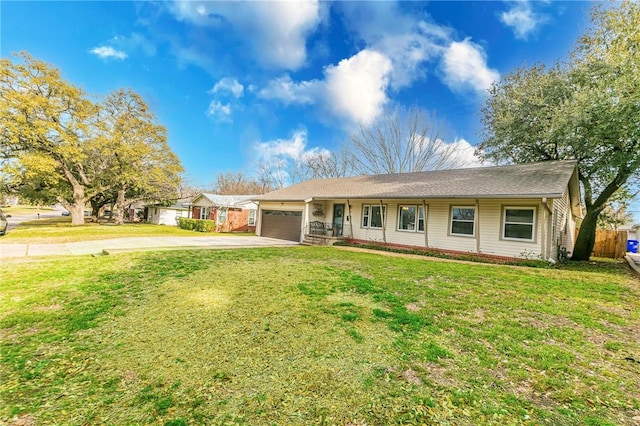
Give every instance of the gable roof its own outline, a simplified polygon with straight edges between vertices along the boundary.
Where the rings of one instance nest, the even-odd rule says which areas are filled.
[[[246,202],[254,200],[258,196],[254,195],[223,195],[208,193],[203,192],[197,196],[191,201],[190,205],[199,205],[195,203],[202,198],[206,199],[210,204],[215,206],[222,207],[241,208]]]
[[[537,198],[541,197],[556,198],[562,197],[568,185],[572,186],[572,206],[580,204],[579,192],[576,168],[577,161],[562,160],[514,165],[393,174],[359,176],[342,178],[314,179],[255,197],[256,201],[302,201],[330,199],[390,199],[479,198]]]

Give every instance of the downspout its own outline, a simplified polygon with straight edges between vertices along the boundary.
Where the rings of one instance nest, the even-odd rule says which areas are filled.
[[[383,242],[386,243],[386,229],[385,231],[386,225],[383,202],[384,201],[380,200],[380,209],[382,225],[382,230]]]
[[[480,219],[479,204],[479,200],[477,199],[475,200],[476,218],[476,225],[475,223],[476,229],[476,251],[479,255],[480,251]]]
[[[423,198],[422,202],[423,210],[424,230],[424,238],[425,248],[429,248],[428,241],[428,236],[427,217],[426,202]],[[419,219],[418,222],[419,224]]]

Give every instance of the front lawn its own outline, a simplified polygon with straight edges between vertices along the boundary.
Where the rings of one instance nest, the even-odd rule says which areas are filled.
[[[0,422],[27,424],[186,424],[308,425],[467,424],[634,425],[640,416],[640,281],[621,264],[609,264],[604,268],[578,264],[566,269],[533,269],[386,256],[314,247],[153,252],[107,256],[5,261],[0,290],[2,345],[0,369]]]
[[[58,218],[41,219],[21,223],[20,225],[6,234],[0,242],[7,243],[37,243],[41,244],[60,243],[117,238],[136,237],[181,236],[208,236],[223,235],[227,236],[238,235],[255,235],[244,233],[207,233],[184,230],[174,226],[158,225],[143,223],[126,223],[122,225],[115,225],[107,222],[93,223],[89,222],[84,225],[72,226],[70,217],[60,217]]]

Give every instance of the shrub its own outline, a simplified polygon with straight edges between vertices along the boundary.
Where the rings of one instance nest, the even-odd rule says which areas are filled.
[[[194,219],[186,218],[178,218],[178,226],[182,229],[191,230],[201,232],[214,232],[216,227],[215,221],[211,220]]]

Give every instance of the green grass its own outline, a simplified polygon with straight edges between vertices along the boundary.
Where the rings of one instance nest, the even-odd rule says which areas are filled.
[[[640,365],[624,358],[640,359],[640,281],[621,264],[611,262],[600,268],[590,263],[572,264],[562,269],[532,269],[385,256],[323,248],[302,248],[156,252],[108,256],[6,261],[0,287],[0,328],[2,332],[0,399],[0,422],[29,421],[39,424],[147,424],[170,425],[225,424],[269,425],[356,424],[473,424],[634,425],[640,413]]]
[[[61,243],[118,238],[135,237],[174,236],[185,236],[248,235],[255,234],[237,233],[204,233],[185,230],[170,226],[141,223],[126,223],[122,225],[116,225],[104,222],[94,223],[89,222],[84,225],[72,226],[70,217],[60,217],[58,218],[41,219],[21,223],[20,225],[6,234],[0,241],[2,243],[38,243],[42,244],[55,243]]]
[[[50,207],[41,207],[25,205],[18,205],[14,206],[2,206],[2,209],[5,214],[14,215],[33,215],[35,218],[38,213],[44,213],[51,214],[54,210]]]

